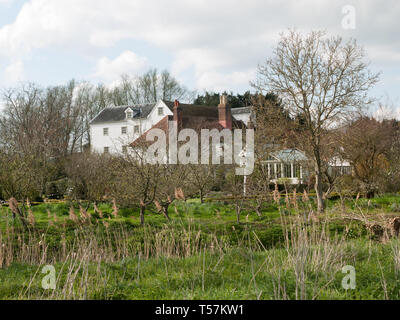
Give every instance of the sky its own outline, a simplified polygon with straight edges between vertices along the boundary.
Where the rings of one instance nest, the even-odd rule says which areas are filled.
[[[227,0],[171,0],[167,1],[137,0],[0,0],[0,88],[11,87],[25,81],[32,81],[44,86],[62,84],[71,79],[109,84],[115,83],[122,74],[140,74],[152,67],[162,70],[167,69],[183,84],[190,89],[241,93],[251,89],[249,81],[254,80],[257,66],[270,56],[279,38],[279,34],[293,28],[299,31],[324,30],[331,35],[339,35],[346,39],[354,38],[365,48],[372,72],[381,72],[380,81],[370,94],[394,107],[379,112],[394,113],[400,118],[400,94],[398,90],[400,83],[400,1],[396,0],[340,0],[336,1],[320,0],[249,0],[243,1]]]

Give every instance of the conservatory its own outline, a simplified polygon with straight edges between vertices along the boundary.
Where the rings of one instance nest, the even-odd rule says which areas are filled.
[[[304,153],[296,149],[284,149],[270,154],[266,161],[262,162],[268,167],[268,174],[272,182],[283,183],[283,181],[287,181],[290,184],[302,184],[308,176],[308,170],[307,168],[308,160]]]

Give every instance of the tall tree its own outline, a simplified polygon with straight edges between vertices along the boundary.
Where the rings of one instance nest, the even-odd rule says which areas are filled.
[[[282,98],[283,102],[293,116],[301,114],[304,118],[305,133],[309,148],[308,152],[314,162],[315,188],[317,196],[318,212],[324,212],[323,191],[322,187],[323,165],[321,155],[323,147],[322,137],[326,129],[338,124],[345,118],[360,110],[364,106],[368,105],[371,101],[368,97],[368,90],[378,81],[378,74],[374,74],[369,71],[364,52],[362,48],[358,46],[355,40],[344,41],[339,37],[326,37],[325,32],[315,31],[305,35],[295,31],[290,31],[282,36],[271,57],[258,67],[257,80],[251,84],[261,92],[270,91],[274,92]]]
[[[243,94],[238,94],[234,95],[232,92],[228,93],[225,91],[221,93],[205,91],[202,95],[198,94],[195,100],[194,99],[194,104],[198,105],[202,105],[217,106],[220,102],[220,96],[223,95],[227,96],[228,104],[233,108],[245,107],[252,106],[254,102],[254,99],[258,99],[259,93],[252,93],[249,91],[247,91]],[[263,96],[265,99],[278,106],[281,105],[278,96],[273,93],[269,92]]]
[[[387,120],[380,122],[372,118],[366,117],[360,117],[349,124],[342,133],[341,140],[341,149],[342,157],[350,161],[353,167],[355,177],[360,181],[367,198],[372,198],[378,189],[380,181],[384,179],[390,168],[389,160],[391,155],[391,146],[395,145],[396,135],[395,123]]]
[[[153,103],[161,99],[173,101],[176,99],[181,100],[192,101],[192,92],[178,82],[169,72],[165,70],[160,73],[157,69],[151,69],[144,74],[131,76],[122,74],[120,84],[109,90],[107,94],[107,98],[111,105],[129,105],[138,104]]]

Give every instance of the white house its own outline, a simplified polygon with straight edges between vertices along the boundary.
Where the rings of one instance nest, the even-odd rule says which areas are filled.
[[[338,175],[348,175],[352,174],[353,168],[351,164],[348,160],[345,160],[338,156],[334,156],[329,162],[329,174]]]
[[[161,100],[156,103],[130,106],[118,106],[106,107],[90,122],[91,152],[120,154],[126,153],[130,144],[166,117],[170,118],[174,116],[174,102]],[[185,116],[192,118],[194,122],[206,119],[218,121],[219,114],[218,107],[187,105],[181,104],[185,123]],[[241,108],[233,109],[227,108],[227,112],[231,114],[232,120],[236,120],[247,124],[250,118],[251,110],[248,108]]]
[[[121,154],[127,152],[127,146],[155,124],[168,115],[172,115],[172,111],[164,101],[161,100],[156,103],[131,106],[119,106],[107,107],[100,112],[90,123],[91,147],[92,152],[105,153]]]
[[[149,130],[154,127],[168,131],[168,121],[177,121],[179,128],[193,128],[199,126],[218,129],[248,126],[255,123],[255,117],[251,107],[237,108],[231,109],[226,103],[226,97],[221,99],[220,106],[198,106],[190,104],[181,104],[177,101],[173,102],[162,100],[155,103],[130,106],[116,106],[104,108],[90,123],[91,151],[100,153],[125,154],[139,138],[144,138]],[[268,167],[268,171],[271,181],[280,183],[284,179],[291,184],[304,184],[309,174],[307,170],[309,160],[302,151],[295,149],[285,149],[272,153],[263,163]],[[334,157],[330,163],[330,169],[340,174],[351,174],[351,165],[346,161],[342,161]]]

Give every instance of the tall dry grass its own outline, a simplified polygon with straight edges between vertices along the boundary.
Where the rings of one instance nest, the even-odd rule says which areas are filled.
[[[99,224],[79,223],[75,214],[71,219],[75,225],[73,230],[64,224],[58,224],[56,228],[57,237],[54,233],[54,225],[52,232],[34,230],[27,230],[7,225],[4,231],[0,233],[0,267],[6,267],[14,263],[19,263],[33,265],[52,264],[66,261],[72,257],[85,259],[92,262],[105,262],[110,263],[120,261],[121,259],[141,256],[146,259],[153,257],[163,257],[167,258],[174,257],[183,258],[199,254],[204,250],[212,252],[222,252],[228,248],[229,244],[214,233],[205,233],[192,221],[178,226],[170,225],[165,225],[160,228],[147,225],[139,229],[130,227],[122,223],[112,222],[104,222],[104,226]],[[83,221],[88,221],[89,217],[84,215]]]
[[[195,256],[203,266],[202,290],[205,291],[206,253],[219,254],[222,258],[230,249],[243,248],[250,257],[248,267],[252,276],[248,286],[257,291],[257,297],[261,297],[263,292],[259,290],[258,276],[263,273],[271,275],[274,299],[317,299],[323,289],[331,284],[342,267],[352,261],[344,235],[332,234],[329,230],[327,219],[314,219],[307,193],[303,195],[306,212],[302,212],[294,194],[292,201],[285,202],[285,206],[293,206],[297,210],[295,215],[281,216],[281,222],[284,232],[284,245],[280,248],[265,249],[256,233],[248,233],[246,238],[239,238],[235,247],[214,232],[205,233],[194,221],[189,219],[186,224],[167,224],[159,228],[148,225],[138,228],[130,227],[121,223],[110,221],[87,223],[94,218],[81,211],[81,218],[70,212],[70,224],[75,224],[72,234],[64,223],[57,225],[60,236],[58,243],[54,243],[54,234],[29,230],[7,226],[4,232],[0,232],[0,268],[9,266],[13,263],[21,263],[38,266],[36,272],[20,293],[20,298],[51,299],[84,299],[91,297],[106,298],[112,296],[114,292],[107,292],[107,280],[114,276],[102,264],[120,262],[126,259],[137,259],[137,279],[140,279],[140,261],[151,258],[185,258]],[[56,291],[38,291],[33,284],[40,278],[41,267],[47,264],[61,264],[61,270],[57,270]],[[398,242],[391,242],[396,271],[400,270],[400,248]],[[253,255],[264,251],[265,259],[262,264],[256,265]],[[280,196],[277,192],[274,197],[279,200]],[[166,275],[168,279],[168,271],[166,267]]]

